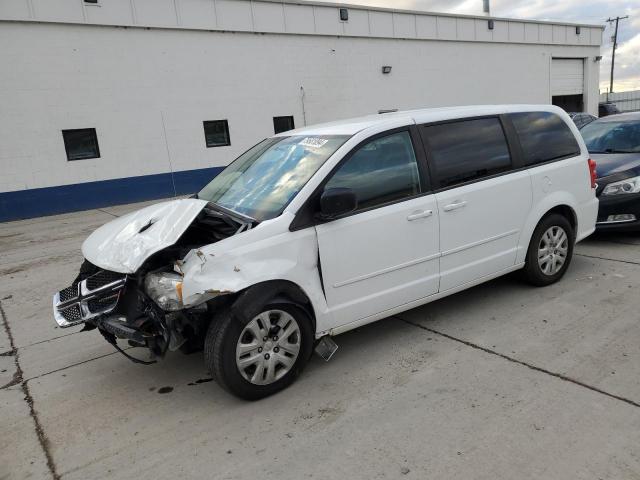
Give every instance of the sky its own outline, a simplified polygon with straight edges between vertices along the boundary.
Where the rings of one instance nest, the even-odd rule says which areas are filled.
[[[640,0],[491,0],[491,16],[501,17],[560,21],[606,25],[603,37],[602,56],[600,78],[600,90],[605,93],[609,88],[612,46],[611,37],[614,32],[614,27],[605,21],[610,17],[629,15],[628,19],[620,21],[616,54],[614,85],[614,91],[619,92],[633,90],[640,90]],[[482,14],[482,0],[343,0],[342,3],[394,8],[465,14]]]

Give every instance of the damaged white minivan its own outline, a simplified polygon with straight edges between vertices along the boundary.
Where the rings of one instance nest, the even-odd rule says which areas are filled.
[[[96,230],[81,246],[85,261],[73,283],[54,295],[53,312],[60,327],[84,324],[85,330],[95,329],[131,359],[146,364],[117,345],[116,339],[128,340],[131,346],[145,347],[158,359],[169,350],[204,350],[205,364],[221,387],[245,399],[258,399],[287,387],[298,376],[314,349],[327,359],[336,348],[331,336],[454,293],[521,268],[532,285],[549,285],[559,280],[568,269],[574,245],[594,231],[598,207],[595,191],[595,167],[575,126],[564,112],[553,106],[476,106],[400,112],[308,127],[267,138],[243,154],[192,198],[163,202],[116,219]]]

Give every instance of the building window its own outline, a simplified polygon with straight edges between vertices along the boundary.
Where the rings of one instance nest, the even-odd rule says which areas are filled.
[[[205,136],[206,146],[208,148],[212,147],[227,146],[231,145],[230,140],[228,124],[228,120],[215,120],[211,121],[204,121],[203,123]]]
[[[282,116],[273,118],[274,128],[275,134],[276,134],[295,129],[294,120],[294,116]]]
[[[63,138],[68,161],[83,160],[85,159],[100,158],[100,154],[96,132],[95,128],[87,128],[85,129],[80,129],[62,130]]]

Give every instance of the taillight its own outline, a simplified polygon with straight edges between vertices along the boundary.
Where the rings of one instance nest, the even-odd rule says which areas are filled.
[[[588,161],[590,176],[591,184],[591,188],[594,189],[598,186],[596,182],[597,180],[596,163],[594,160],[590,159]]]

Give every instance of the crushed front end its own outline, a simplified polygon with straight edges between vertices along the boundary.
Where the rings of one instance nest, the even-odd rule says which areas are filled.
[[[199,254],[199,247],[213,243],[250,229],[253,225],[205,205],[181,232],[177,240],[161,249],[149,249],[149,253],[141,260],[125,253],[142,244],[155,245],[160,234],[166,234],[167,228],[161,225],[162,218],[157,209],[120,224],[110,232],[102,232],[98,235],[100,242],[89,237],[88,243],[99,244],[100,248],[86,253],[93,253],[94,263],[100,263],[110,254],[111,258],[134,259],[139,265],[129,273],[120,273],[99,267],[85,259],[78,275],[71,285],[53,295],[53,314],[58,325],[63,328],[84,324],[84,330],[98,330],[108,342],[130,359],[142,363],[150,363],[131,356],[117,344],[117,339],[126,340],[131,347],[146,347],[154,358],[163,357],[168,350],[189,352],[202,349],[205,334],[214,310],[226,304],[225,292],[204,292],[192,295],[184,302],[182,296],[183,275],[180,268],[185,257]],[[124,263],[115,267],[123,271],[128,266]]]
[[[84,324],[84,330],[92,330],[97,328],[106,340],[128,356],[131,360],[147,363],[130,356],[117,345],[116,339],[126,340],[130,346],[148,348],[153,357],[161,357],[169,350],[176,350],[187,343],[192,344],[197,338],[203,320],[202,316],[207,310],[206,304],[201,307],[187,311],[165,312],[147,295],[144,289],[144,280],[136,275],[126,275],[101,269],[85,261],[78,276],[72,285],[56,293],[53,299],[54,317],[59,326],[63,328]]]

